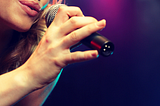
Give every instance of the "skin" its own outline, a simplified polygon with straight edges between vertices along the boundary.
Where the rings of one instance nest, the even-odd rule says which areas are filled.
[[[82,12],[78,7],[61,6],[58,11],[57,15],[52,23],[49,27],[36,49],[29,59],[20,67],[8,73],[4,74],[0,76],[0,105],[6,106],[18,103],[15,105],[32,106],[42,105],[46,98],[56,84],[55,80],[64,67],[68,65],[73,63],[80,62],[93,59],[97,57],[99,53],[95,50],[91,50],[82,52],[81,51],[75,52],[70,52],[70,48],[86,37],[90,35],[91,33],[95,32],[104,28],[106,24],[105,20],[98,21],[92,17],[85,17]],[[12,31],[15,30],[22,32],[28,31],[36,18],[37,17],[30,17],[20,8],[18,4],[18,0],[0,0],[0,22],[3,24],[0,24],[0,32],[2,33],[0,37],[3,44],[7,48],[6,42],[10,42],[10,37],[12,37]],[[46,4],[49,0],[43,0],[39,1],[37,0],[33,0],[38,3],[42,6]],[[0,47],[1,53],[2,53],[5,47]],[[23,96],[27,96],[19,102],[18,102]]]

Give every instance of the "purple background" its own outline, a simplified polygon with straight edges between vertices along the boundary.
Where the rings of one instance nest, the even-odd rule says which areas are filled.
[[[63,72],[58,83],[53,91],[43,106],[104,106],[160,106],[160,47],[159,49],[160,43],[160,0],[67,0],[66,5],[72,5],[80,7],[86,16],[92,16],[98,19],[98,20],[105,19],[107,20],[107,27],[102,31],[100,33],[105,36],[112,41],[115,45],[115,50],[113,55],[106,58],[101,56],[94,60],[81,63],[77,63],[64,68]],[[82,46],[75,50],[84,50],[89,48]]]

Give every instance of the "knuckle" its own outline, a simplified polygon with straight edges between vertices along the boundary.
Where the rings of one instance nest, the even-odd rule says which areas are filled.
[[[87,31],[89,34],[93,33],[92,26],[93,25],[88,25],[87,30]]]
[[[62,40],[62,44],[66,45],[68,42],[67,36],[66,38]]]
[[[93,23],[97,22],[97,19],[93,18],[95,17],[90,17],[90,19]]]
[[[61,67],[62,68],[67,65],[67,63],[60,61],[58,60],[60,59],[52,59],[52,63],[58,67]],[[56,73],[59,74],[59,72]]]
[[[76,59],[78,62],[87,60],[87,58],[83,52],[79,51],[78,51],[76,55]]]
[[[81,9],[79,7],[75,7],[76,10],[81,12]]]
[[[80,53],[79,60],[79,61],[86,60],[87,60],[87,59],[84,53]]]
[[[71,55],[70,57],[70,61],[73,63],[76,61],[75,56],[76,55]]]
[[[76,26],[77,22],[76,17],[71,17],[70,19],[70,23],[75,26]]]
[[[65,34],[64,27],[61,25],[58,30],[60,35],[64,35]]]
[[[60,6],[58,10],[58,12],[64,12],[66,10],[65,6]]]
[[[82,15],[83,15],[83,14],[80,8],[79,7],[75,7],[74,9],[77,14]]]
[[[70,39],[75,42],[79,41],[78,40],[78,37],[76,32],[74,31],[73,31],[70,36]]]

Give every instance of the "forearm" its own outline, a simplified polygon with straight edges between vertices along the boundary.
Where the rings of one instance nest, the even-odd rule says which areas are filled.
[[[58,81],[61,73],[57,76],[57,77],[53,82],[46,86],[41,89],[35,91],[31,93],[24,98],[22,100],[15,104],[15,106],[39,106],[43,105],[43,104],[53,89]]]
[[[33,91],[35,90],[33,89],[35,89],[33,85],[28,86],[29,82],[26,81],[29,79],[25,72],[26,70],[26,69],[22,67],[23,68],[19,68],[13,71],[7,73],[0,76],[0,106],[8,106],[13,104],[22,98],[26,95]]]

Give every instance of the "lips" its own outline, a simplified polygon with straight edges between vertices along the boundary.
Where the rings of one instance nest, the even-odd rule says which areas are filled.
[[[27,1],[29,0],[25,1],[27,0],[21,0],[19,1],[20,3],[21,8],[30,16],[33,17],[37,15],[41,8],[39,4],[33,1]]]

